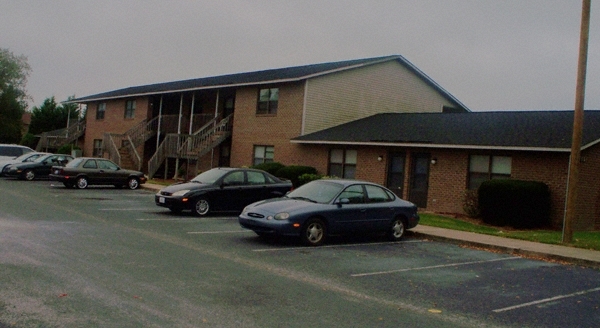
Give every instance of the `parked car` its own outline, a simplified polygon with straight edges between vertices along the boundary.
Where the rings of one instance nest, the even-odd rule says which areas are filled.
[[[30,181],[40,178],[47,178],[53,166],[62,166],[74,159],[71,155],[53,154],[48,154],[39,157],[32,162],[28,162],[9,165],[6,170],[3,171],[6,176],[13,177]]]
[[[198,216],[204,216],[212,212],[239,212],[248,204],[265,199],[283,196],[292,189],[292,181],[280,179],[262,170],[243,168],[215,168],[200,174],[188,182],[175,184],[162,189],[155,196],[156,205],[169,208],[172,212],[180,212],[184,210],[190,210]]]
[[[59,166],[53,167],[49,179],[62,182],[66,188],[76,187],[80,189],[84,189],[91,185],[113,185],[118,188],[126,186],[130,189],[136,189],[147,181],[145,175],[139,171],[129,170],[120,168],[117,164],[107,159],[101,158],[79,157],[69,163],[63,167]]]
[[[405,230],[415,227],[419,221],[416,205],[401,199],[388,189],[380,185],[363,181],[323,179],[310,182],[296,189],[284,197],[257,202],[247,206],[239,216],[238,221],[242,227],[252,230],[260,236],[269,235],[297,236],[306,244],[312,246],[318,246],[325,242],[328,236],[334,235],[361,234],[369,232],[378,233],[386,233],[391,240],[399,240],[403,237]]]
[[[0,160],[0,176],[4,176],[4,170],[8,168],[9,165],[21,163],[31,162],[38,158],[39,157],[44,155],[48,155],[50,153],[34,152],[31,152],[24,154],[14,159],[2,160]]]
[[[7,160],[14,159],[24,154],[31,152],[35,151],[34,150],[28,147],[20,145],[12,144],[0,144],[0,160]]]

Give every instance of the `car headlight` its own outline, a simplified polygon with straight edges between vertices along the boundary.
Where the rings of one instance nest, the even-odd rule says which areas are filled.
[[[181,190],[176,192],[175,192],[171,195],[174,196],[182,196],[189,192],[191,190]]]
[[[277,214],[274,216],[274,219],[279,220],[284,220],[288,219],[290,215],[288,215],[290,214],[286,212],[282,212]]]

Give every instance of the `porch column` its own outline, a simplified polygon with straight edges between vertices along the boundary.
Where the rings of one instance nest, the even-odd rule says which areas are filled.
[[[156,147],[156,151],[158,151],[160,138],[161,128],[162,111],[163,103],[163,95],[161,95],[159,107],[159,114],[158,123],[157,136]]]
[[[178,128],[177,132],[178,136],[177,143],[177,150],[176,154],[177,154],[176,158],[175,169],[174,179],[178,179],[179,161],[179,157],[181,133],[181,129],[182,111],[184,94],[182,92],[180,98],[180,103],[178,121]]]

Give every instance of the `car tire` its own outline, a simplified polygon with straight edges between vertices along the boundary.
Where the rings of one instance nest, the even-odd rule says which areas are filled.
[[[24,178],[28,181],[32,181],[35,180],[36,176],[35,172],[33,170],[29,169],[23,173]]]
[[[405,221],[401,218],[398,217],[393,220],[391,224],[390,228],[388,232],[388,238],[392,241],[398,241],[402,239],[404,235],[406,229],[405,226]]]
[[[326,225],[324,221],[318,218],[312,218],[307,221],[304,226],[301,232],[301,239],[304,244],[310,246],[317,246],[322,245],[325,241],[327,234],[327,229]]]
[[[138,179],[134,177],[130,177],[127,182],[127,186],[130,190],[134,190],[139,188],[140,184]]]
[[[208,200],[203,198],[199,198],[194,204],[193,211],[197,216],[206,216],[210,211],[210,204]]]
[[[88,181],[87,177],[79,177],[76,181],[76,185],[78,189],[84,189],[88,187]]]

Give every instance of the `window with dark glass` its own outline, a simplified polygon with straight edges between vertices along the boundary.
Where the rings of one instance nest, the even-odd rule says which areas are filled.
[[[329,163],[329,168],[328,175],[337,177],[342,178],[352,179],[355,177],[357,158],[357,150],[335,149],[330,150]]]
[[[259,92],[257,108],[257,114],[276,114],[278,106],[279,88],[269,88],[267,89],[260,89]]]
[[[512,160],[510,156],[473,155],[471,155],[469,161],[469,175],[468,188],[473,190],[478,188],[482,182],[493,179],[506,178],[510,178],[512,169]]]
[[[274,158],[274,146],[255,146],[254,149],[253,165],[261,164],[264,163],[273,162]]]
[[[128,100],[126,103],[125,113],[124,114],[124,118],[134,118],[136,103],[136,101],[134,100]]]
[[[96,115],[96,119],[99,120],[103,119],[105,118],[106,104],[107,103],[99,103],[97,107]]]

